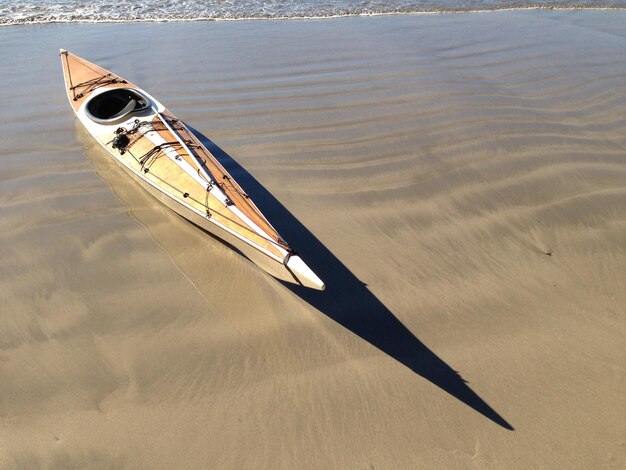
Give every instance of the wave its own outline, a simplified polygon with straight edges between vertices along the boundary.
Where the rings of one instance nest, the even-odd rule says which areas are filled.
[[[154,3],[133,3],[122,1],[112,4],[103,0],[96,0],[86,3],[76,0],[39,1],[17,0],[6,6],[0,6],[0,26],[27,24],[68,23],[121,23],[144,22],[191,22],[214,21],[272,20],[338,18],[357,16],[377,16],[415,14],[475,13],[518,10],[626,10],[626,0],[612,0],[601,2],[554,1],[548,2],[518,2],[501,0],[454,2],[439,0],[416,2],[399,0],[384,2],[378,0],[360,1],[354,6],[354,0],[321,0],[270,2],[266,0],[251,0],[233,5],[224,5],[224,3],[191,1],[180,4],[168,1]]]

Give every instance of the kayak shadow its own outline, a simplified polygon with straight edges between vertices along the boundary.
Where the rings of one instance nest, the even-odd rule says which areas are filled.
[[[414,336],[377,297],[302,224],[255,179],[223,150],[212,141],[192,127],[188,126],[229,172],[252,197],[256,204],[286,240],[299,246],[306,247],[303,258],[308,265],[325,283],[326,291],[319,291],[284,282],[285,286],[316,309],[433,384],[505,429],[514,430],[512,426],[471,389],[459,374]]]

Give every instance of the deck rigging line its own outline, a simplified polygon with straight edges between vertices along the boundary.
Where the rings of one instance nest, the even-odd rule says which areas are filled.
[[[141,121],[136,118],[131,129],[127,129],[123,127],[119,127],[115,132],[116,137],[108,144],[113,143],[113,147],[117,149],[122,155],[132,147],[133,145],[150,132],[167,131],[168,129],[164,126],[159,126],[156,121]],[[191,147],[195,146],[194,142],[188,141],[186,144]]]
[[[105,74],[103,74],[86,63],[81,59],[73,55],[74,59],[81,62],[85,66],[99,75],[98,77],[74,85],[71,76],[71,68],[69,62],[69,52],[62,49],[61,54],[65,56],[66,66],[70,85],[69,89],[72,91],[74,102],[83,97],[84,97],[86,93],[89,93],[100,87],[106,86],[111,84],[120,83],[128,83],[127,81],[109,72]],[[76,91],[79,88],[85,88],[83,91],[77,94]]]
[[[291,250],[289,246],[263,216],[259,216],[259,211],[250,199],[249,195],[245,193],[215,158],[208,149],[202,146],[197,136],[190,131],[180,119],[160,114],[160,119],[169,124],[174,128],[178,124],[176,130],[182,140],[188,145],[188,142],[192,142],[196,145],[190,146],[190,150],[200,165],[204,167],[207,173],[217,180],[213,183],[218,185],[233,204],[239,208],[248,217],[265,227],[265,231],[272,232],[274,243],[284,249]],[[198,173],[206,180],[199,169]],[[210,162],[210,168],[207,163]]]
[[[177,141],[170,142],[165,142],[161,144],[156,145],[139,158],[139,162],[142,168],[147,167],[149,168],[160,155],[158,154],[162,153],[165,154],[164,150],[169,148],[179,150],[183,148],[182,144]]]
[[[95,89],[112,84],[121,83],[127,83],[127,81],[119,78],[111,73],[108,73],[99,77],[84,81],[76,85],[70,86],[70,90],[72,90],[74,102],[81,98],[87,93],[92,93]],[[76,90],[80,88],[85,88],[80,93],[76,94]]]

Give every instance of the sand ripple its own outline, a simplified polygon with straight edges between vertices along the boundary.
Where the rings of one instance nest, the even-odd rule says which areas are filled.
[[[9,27],[0,29],[0,75],[4,79],[0,163],[0,462],[30,467],[101,462],[112,467],[285,468],[622,467],[623,391],[626,230],[625,44],[623,13],[542,11],[285,22]],[[236,254],[178,218],[138,189],[76,129],[62,91],[59,59],[40,44],[59,44],[114,70],[146,88],[238,162],[285,207],[255,189],[261,206],[323,278],[343,280],[352,289],[329,291],[335,297],[317,302],[289,291]],[[388,351],[357,319],[372,317],[368,308],[395,318],[458,380],[467,380],[473,391],[517,430],[511,433],[444,386],[435,373],[418,373]],[[226,160],[234,174],[252,183],[240,168]],[[287,210],[303,225],[291,223]]]

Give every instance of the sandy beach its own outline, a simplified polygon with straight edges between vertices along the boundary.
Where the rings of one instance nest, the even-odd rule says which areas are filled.
[[[626,468],[626,321],[626,11],[505,11],[501,12],[340,18],[315,20],[105,24],[58,24],[0,27],[0,123],[0,469],[139,468],[315,469]],[[118,168],[76,122],[66,98],[58,51],[60,46],[119,74],[147,90],[197,131],[283,235],[328,286],[323,293],[282,284],[151,198]]]

